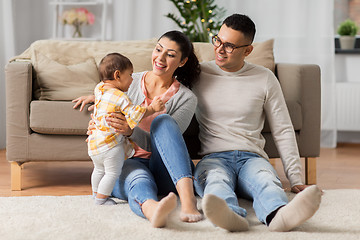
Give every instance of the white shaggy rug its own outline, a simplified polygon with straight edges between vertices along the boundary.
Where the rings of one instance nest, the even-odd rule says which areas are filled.
[[[158,240],[167,239],[175,240],[180,239],[215,239],[219,240],[228,239],[266,240],[271,239],[310,240],[341,240],[360,239],[360,190],[326,190],[323,195],[322,203],[318,212],[307,222],[290,232],[284,233],[276,233],[268,231],[267,227],[258,221],[251,206],[250,202],[241,199],[239,204],[248,210],[248,220],[250,224],[250,231],[238,233],[231,233],[215,227],[207,220],[196,223],[184,223],[179,221],[179,213],[178,209],[171,214],[166,228],[158,229],[152,228],[147,220],[141,218],[132,213],[127,203],[122,201],[115,206],[95,206],[90,196],[66,196],[0,197],[0,239],[13,240],[27,240],[34,239],[38,240],[75,239],[79,240],[86,239],[154,239]],[[289,199],[293,198],[294,194],[288,193]]]

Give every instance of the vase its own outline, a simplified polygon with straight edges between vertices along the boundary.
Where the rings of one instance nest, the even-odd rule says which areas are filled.
[[[341,49],[353,49],[355,45],[355,40],[356,40],[355,36],[340,36],[339,41],[340,41],[340,45]]]
[[[74,29],[74,31],[72,37],[75,38],[80,38],[82,37],[81,28],[81,24],[75,23],[74,25],[73,23]]]

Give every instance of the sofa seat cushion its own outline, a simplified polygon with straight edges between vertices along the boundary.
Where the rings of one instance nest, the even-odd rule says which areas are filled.
[[[292,123],[295,131],[300,131],[302,127],[303,116],[302,115],[301,105],[296,101],[293,101],[289,100],[286,102],[290,117],[291,117]],[[269,124],[267,120],[265,120],[265,122],[264,127],[262,132],[265,133],[271,133]]]
[[[73,103],[66,101],[40,101],[32,101],[30,107],[30,128],[35,132],[45,134],[81,135],[86,135],[87,128],[90,118],[90,112],[86,111],[87,106],[81,113],[78,109],[73,109]],[[287,105],[289,112],[295,131],[301,130],[302,126],[302,115],[300,103],[293,101],[288,101]],[[262,132],[267,133],[271,132],[268,122],[266,120]]]
[[[77,109],[73,109],[73,103],[69,101],[32,101],[30,105],[30,126],[31,130],[38,133],[47,134],[77,135],[86,135],[87,129],[88,124],[90,119],[90,112],[85,109],[81,112]]]

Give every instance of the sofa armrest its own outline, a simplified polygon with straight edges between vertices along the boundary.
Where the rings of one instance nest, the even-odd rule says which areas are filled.
[[[320,153],[320,137],[321,115],[321,81],[320,68],[318,65],[310,64],[294,64],[278,63],[276,66],[276,73],[282,88],[284,95],[286,101],[295,101],[299,103],[301,107],[302,122],[302,126],[299,132],[298,144],[301,157],[318,157]]]
[[[20,162],[28,153],[28,138],[31,131],[29,127],[29,108],[32,97],[32,64],[29,62],[11,62],[5,66],[6,100],[6,139],[7,161],[16,161]]]

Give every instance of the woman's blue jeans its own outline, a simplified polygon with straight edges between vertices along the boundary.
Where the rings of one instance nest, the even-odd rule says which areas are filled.
[[[213,194],[225,200],[231,210],[245,218],[247,214],[245,209],[240,207],[238,201],[238,197],[248,199],[253,201],[253,207],[258,218],[261,222],[266,223],[267,216],[280,207],[287,204],[288,200],[276,171],[267,160],[254,153],[239,151],[229,151],[210,154],[205,156],[197,165],[194,173],[195,179],[194,183],[197,194],[202,197],[206,194]]]
[[[127,200],[132,211],[136,214],[145,218],[141,208],[142,204],[148,199],[158,200],[158,195],[166,195],[170,192],[176,192],[176,183],[181,179],[185,177],[192,178],[192,174],[193,164],[188,153],[182,134],[175,120],[167,114],[163,114],[156,117],[152,122],[150,130],[152,154],[150,159],[134,158],[127,159],[124,163],[121,174],[113,189],[112,196],[123,200]]]

